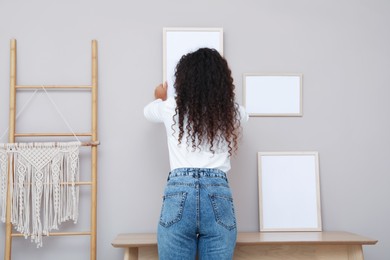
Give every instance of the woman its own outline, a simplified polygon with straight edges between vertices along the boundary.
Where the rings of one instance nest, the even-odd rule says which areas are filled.
[[[165,190],[158,229],[158,248],[159,258],[163,260],[195,259],[197,253],[200,259],[214,259],[219,260],[232,259],[237,235],[236,222],[232,197],[226,175],[230,168],[230,159],[238,147],[238,141],[240,136],[241,122],[248,121],[248,116],[243,108],[236,103],[235,99],[233,79],[226,60],[214,49],[202,48],[194,52],[184,55],[177,64],[175,75],[175,97],[167,97],[167,83],[158,85],[155,90],[155,96],[156,100],[148,104],[144,109],[144,116],[151,121],[164,123],[166,129],[171,169]]]

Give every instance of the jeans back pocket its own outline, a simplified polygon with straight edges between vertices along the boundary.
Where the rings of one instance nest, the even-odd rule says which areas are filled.
[[[217,223],[229,230],[236,228],[236,221],[234,209],[233,200],[231,197],[225,195],[211,194],[209,196],[212,204],[216,220]]]
[[[165,226],[163,227],[168,227],[181,220],[184,206],[186,200],[187,194],[187,192],[179,192],[175,193],[172,193],[164,195],[162,207],[160,217],[160,225]]]

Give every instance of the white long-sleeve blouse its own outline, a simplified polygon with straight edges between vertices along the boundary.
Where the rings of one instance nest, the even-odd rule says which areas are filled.
[[[144,115],[148,121],[159,123],[164,123],[166,131],[169,155],[170,165],[171,170],[178,168],[216,168],[226,173],[230,170],[231,167],[227,144],[221,144],[214,154],[209,149],[208,144],[201,145],[200,149],[193,150],[191,146],[187,146],[186,140],[186,132],[184,134],[181,145],[178,141],[178,132],[179,134],[178,123],[174,124],[173,117],[175,113],[176,103],[174,97],[170,97],[164,101],[157,99],[145,106],[144,111]],[[246,122],[249,118],[244,108],[241,105],[239,108],[241,123]]]

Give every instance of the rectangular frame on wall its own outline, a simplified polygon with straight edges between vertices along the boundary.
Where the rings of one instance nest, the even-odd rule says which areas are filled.
[[[183,55],[196,50],[200,48],[205,47],[216,49],[223,56],[223,28],[209,28],[187,27],[176,27],[174,28],[163,28],[163,82],[168,82],[168,96],[174,96],[174,90],[173,86],[174,82],[174,74],[177,63]]]
[[[258,152],[258,161],[259,213],[260,231],[322,231],[320,192],[319,165],[318,152]]]
[[[250,116],[303,116],[303,97],[302,85],[303,74],[293,74],[291,73],[279,74],[245,73],[243,81],[243,104]]]

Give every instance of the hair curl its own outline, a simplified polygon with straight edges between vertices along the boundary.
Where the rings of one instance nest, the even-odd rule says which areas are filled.
[[[178,123],[179,133],[178,140],[181,144],[185,132],[187,132],[187,146],[191,146],[193,150],[200,149],[201,144],[207,143],[211,152],[214,153],[219,146],[217,145],[227,142],[230,157],[238,147],[238,140],[240,133],[240,122],[239,107],[235,100],[233,79],[231,75],[231,71],[226,60],[215,49],[205,48],[201,48],[194,52],[188,53],[181,58],[176,67],[175,75],[176,79],[174,85],[176,93],[175,99],[177,104],[175,112],[174,118],[174,124]],[[178,115],[178,122],[175,120]]]

